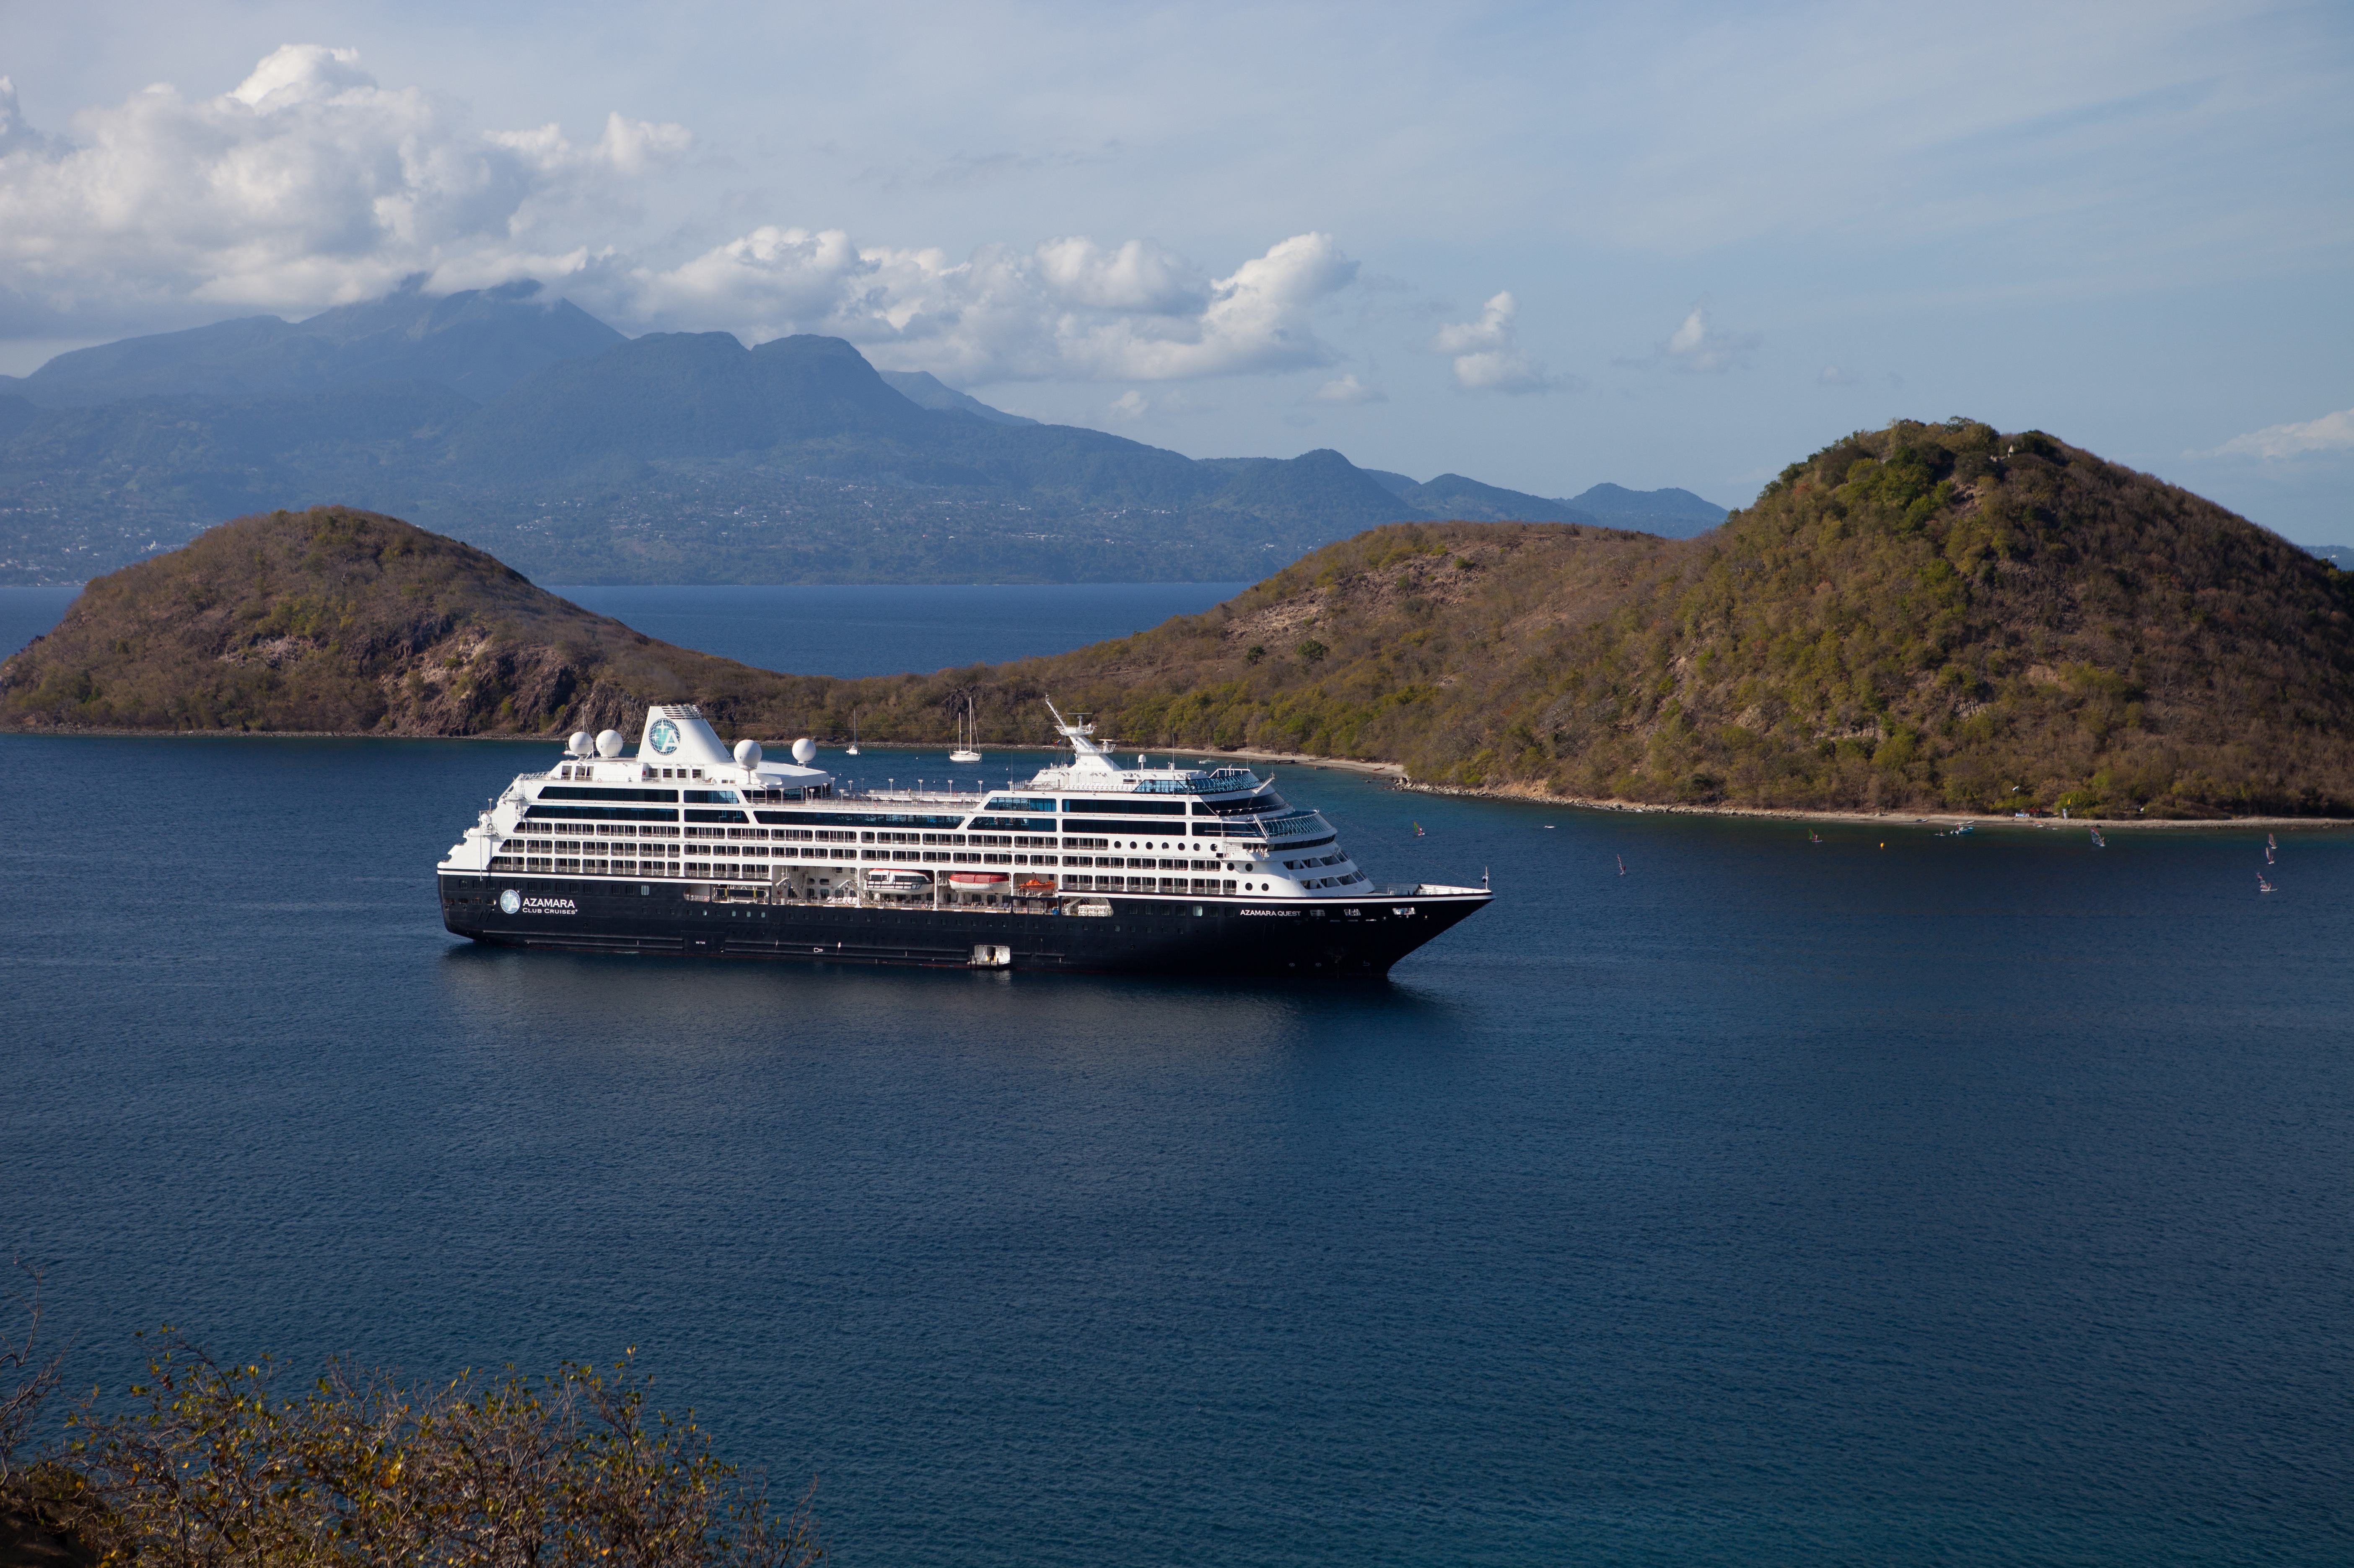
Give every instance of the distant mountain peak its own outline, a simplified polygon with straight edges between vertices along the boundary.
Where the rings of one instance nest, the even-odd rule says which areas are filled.
[[[1003,411],[944,384],[928,371],[878,371],[882,380],[919,407],[936,410],[959,410],[991,422],[1012,426],[1039,425],[1038,420]]]
[[[1727,511],[1686,490],[1673,487],[1647,492],[1633,491],[1611,482],[1597,483],[1573,499],[1570,503],[1612,524],[1681,536],[1712,528],[1723,522]],[[1678,524],[1697,524],[1699,527],[1681,527]],[[1664,529],[1649,524],[1667,524]]]
[[[405,286],[377,299],[331,308],[292,324],[276,316],[250,316],[180,332],[149,335],[59,355],[27,376],[0,384],[47,408],[91,407],[139,397],[280,397],[378,383],[438,382],[480,403],[492,400],[545,365],[601,354],[629,339],[561,297],[544,301],[539,282],[523,279],[488,289],[432,296]]]

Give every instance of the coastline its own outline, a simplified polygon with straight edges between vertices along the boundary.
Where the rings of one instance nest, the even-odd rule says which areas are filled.
[[[1585,811],[1889,825],[1981,826],[2039,830],[2083,826],[2105,830],[2354,829],[2354,818],[2256,815],[2195,819],[2131,817],[2031,818],[1947,811],[1880,810],[1658,803],[1615,799],[1555,796],[1533,790],[1429,784],[1413,781],[1402,765],[1375,760],[1260,750],[1201,748],[1205,757],[1346,771],[1390,779],[1394,789],[1427,795],[1486,800]],[[549,745],[546,736],[392,734],[365,732],[0,728],[0,736],[207,739],[340,739],[378,741],[458,741]],[[1054,746],[1007,744],[991,748],[1002,752],[1053,752]],[[918,744],[873,737],[866,744],[896,750]],[[1145,748],[1145,755],[1191,756],[1193,748]],[[839,739],[819,744],[839,751]]]
[[[1426,784],[1402,780],[1396,788],[1416,793],[1493,800],[1581,810],[1892,825],[2000,827],[2020,829],[2190,830],[2241,828],[2295,829],[2354,828],[2354,819],[2340,817],[2291,817],[2263,815],[2191,819],[2133,817],[2021,817],[1946,811],[1839,810],[1783,807],[1705,806],[1557,796],[1534,791]]]

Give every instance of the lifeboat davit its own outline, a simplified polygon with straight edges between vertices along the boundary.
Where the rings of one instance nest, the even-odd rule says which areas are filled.
[[[876,868],[865,872],[865,884],[870,891],[905,893],[929,891],[932,877],[925,872]]]
[[[973,890],[992,890],[1003,887],[1011,879],[1009,874],[1002,873],[957,871],[949,874],[949,883],[952,888]]]

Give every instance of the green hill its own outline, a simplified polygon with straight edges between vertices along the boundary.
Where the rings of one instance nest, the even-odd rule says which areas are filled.
[[[987,745],[1044,744],[1052,738],[1042,698],[1087,712],[1131,747],[1280,750],[1397,761],[1423,781],[1544,795],[1741,806],[2004,810],[2030,804],[2088,814],[2354,811],[2354,577],[2201,499],[2047,438],[1958,420],[1857,433],[1796,464],[1712,535],[1685,541],[1575,524],[1393,524],[1317,551],[1210,612],[1058,657],[854,682],[778,674],[655,642],[535,588],[483,553],[386,517],[333,508],[249,517],[90,585],[57,630],[0,666],[0,722],[17,728],[226,728],[418,734],[550,734],[610,726],[631,731],[647,702],[696,700],[729,736],[845,737],[939,744],[970,697]]]
[[[1856,434],[1792,466],[1712,535],[1687,542],[1543,527],[1396,526],[1321,550],[1217,610],[1120,643],[1046,661],[1030,678],[1093,702],[1122,733],[1189,746],[1235,744],[1399,760],[1422,779],[1553,794],[1707,804],[2005,810],[2027,803],[2088,812],[2349,811],[2354,793],[2354,578],[2205,500],[2033,432],[2013,436],[1960,419]]]

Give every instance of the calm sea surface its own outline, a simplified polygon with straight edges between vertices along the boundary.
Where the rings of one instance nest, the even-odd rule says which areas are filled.
[[[1989,830],[1956,841],[1903,822],[1822,831],[1402,796],[1340,770],[1281,769],[1282,788],[1327,807],[1375,880],[1494,878],[1499,901],[1370,988],[824,969],[504,953],[453,942],[436,921],[429,868],[483,800],[550,749],[497,743],[1,738],[0,1245],[42,1261],[81,1384],[129,1377],[134,1330],[168,1319],[222,1354],[354,1352],[423,1373],[639,1351],[665,1391],[790,1490],[811,1475],[843,1564],[2347,1563],[2354,1542],[2354,835],[2284,833],[2271,895],[2256,893],[2264,835]],[[861,774],[947,777],[944,757],[869,749]],[[922,665],[843,633],[835,670]]]
[[[1243,584],[1120,584],[1117,585],[554,587],[552,591],[658,639],[723,654],[768,669],[851,677],[918,671],[1058,652],[1143,630],[1175,615],[1200,612],[1242,590]],[[73,587],[0,587],[0,658],[54,627],[80,589]]]

